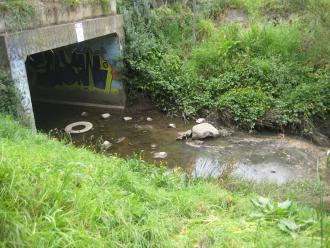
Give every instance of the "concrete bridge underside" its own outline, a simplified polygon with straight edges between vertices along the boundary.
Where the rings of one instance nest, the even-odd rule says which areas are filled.
[[[108,16],[82,20],[75,22],[36,28],[19,32],[0,34],[0,68],[9,72],[20,95],[22,115],[30,121],[31,127],[35,129],[35,123],[32,102],[32,98],[43,101],[48,101],[77,104],[89,104],[97,106],[123,108],[125,104],[125,92],[120,76],[121,65],[120,61],[122,46],[122,42],[124,38],[123,25],[123,18],[119,15]],[[71,81],[62,79],[67,75],[71,75],[75,79]],[[54,77],[59,78],[59,82],[53,81]],[[64,69],[65,66],[71,66],[70,70]],[[49,73],[43,77],[48,68]],[[52,83],[47,82],[47,76]],[[77,57],[84,61],[77,61]],[[56,77],[62,73],[62,77]],[[42,68],[47,69],[42,72]]]

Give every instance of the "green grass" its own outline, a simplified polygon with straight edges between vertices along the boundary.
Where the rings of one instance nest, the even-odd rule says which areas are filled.
[[[198,243],[201,247],[320,247],[320,229],[317,210],[294,202],[284,217],[273,215],[256,219],[249,216],[258,209],[250,202],[258,196],[245,186],[240,190],[230,191],[214,181],[193,180],[179,172],[171,172],[164,168],[158,168],[135,159],[126,160],[94,153],[84,148],[78,148],[65,144],[41,134],[34,134],[9,118],[0,116],[0,244],[4,247],[192,247]],[[293,220],[298,224],[311,219],[315,221],[291,235],[280,230],[277,225],[283,218]],[[325,231],[324,238],[330,235],[330,217],[324,216]],[[325,240],[325,246],[330,245],[329,240]]]

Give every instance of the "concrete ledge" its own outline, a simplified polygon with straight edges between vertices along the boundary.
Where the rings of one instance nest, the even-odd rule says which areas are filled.
[[[35,15],[30,23],[25,23],[24,27],[18,27],[21,29],[31,29],[41,27],[66,23],[75,22],[81,20],[90,18],[94,18],[103,16],[116,15],[116,0],[109,0],[109,4],[105,8],[100,4],[79,4],[78,6],[72,7],[68,6],[68,4],[65,4],[63,0],[34,0],[30,1],[32,6],[35,11]],[[13,26],[9,20],[11,19],[11,13],[6,12],[2,12],[0,15],[0,33],[11,32],[18,28]],[[5,3],[0,0],[0,7]]]
[[[76,32],[76,23],[67,23],[69,24],[64,24],[39,28],[10,34],[1,35],[5,38],[8,52],[9,60],[25,59],[29,55],[80,42],[79,41]],[[83,28],[84,40],[87,40],[116,33],[121,40],[124,36],[123,25],[123,18],[120,14],[115,16],[110,16],[84,20],[80,22]]]

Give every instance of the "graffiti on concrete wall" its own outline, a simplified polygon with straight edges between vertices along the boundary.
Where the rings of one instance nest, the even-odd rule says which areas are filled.
[[[94,52],[86,48],[82,50],[68,49],[58,49],[54,51],[49,51],[29,56],[26,63],[28,74],[30,84],[34,87],[51,88],[61,88],[82,89],[90,91],[100,91],[106,93],[117,93],[118,89],[116,87],[112,87],[112,82],[120,80],[120,74],[115,65],[108,62],[102,55],[102,53]]]

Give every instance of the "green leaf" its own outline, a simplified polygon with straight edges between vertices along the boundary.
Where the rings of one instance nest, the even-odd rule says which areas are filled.
[[[279,228],[283,231],[288,230],[286,231],[295,232],[299,230],[299,225],[296,224],[294,220],[291,220],[287,219],[285,220],[281,220],[278,224]]]

